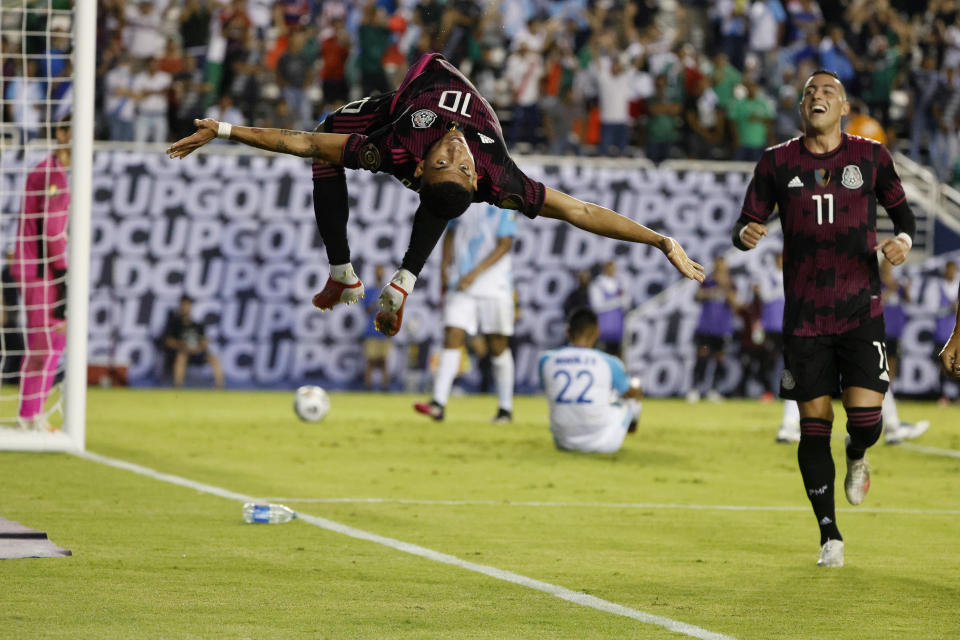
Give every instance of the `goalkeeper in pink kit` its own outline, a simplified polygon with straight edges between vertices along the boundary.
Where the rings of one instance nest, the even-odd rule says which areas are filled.
[[[26,313],[26,354],[21,364],[19,418],[22,427],[38,430],[50,430],[43,410],[55,376],[58,363],[66,343],[65,309],[67,226],[70,198],[67,171],[70,165],[70,126],[59,126],[55,131],[57,150],[32,170],[27,177],[23,210],[19,222],[11,269],[11,273],[18,283],[22,302]]]

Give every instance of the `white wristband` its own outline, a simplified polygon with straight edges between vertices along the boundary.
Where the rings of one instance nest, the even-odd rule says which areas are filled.
[[[738,234],[739,239],[743,242],[743,235],[746,230],[747,230],[748,226],[744,225],[746,226],[742,227]]]
[[[895,237],[905,242],[907,247],[908,252],[912,247],[912,239],[909,234],[905,233],[906,232],[901,232]]]
[[[232,125],[229,123],[220,121],[218,126],[217,137],[224,139],[230,139]]]

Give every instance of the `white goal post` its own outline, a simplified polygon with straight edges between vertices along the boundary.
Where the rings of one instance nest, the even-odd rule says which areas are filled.
[[[0,124],[4,125],[0,142],[0,167],[4,172],[0,200],[3,204],[0,244],[5,253],[16,242],[22,242],[17,225],[27,191],[26,178],[36,165],[38,151],[45,151],[48,158],[56,148],[54,125],[69,120],[71,132],[71,162],[67,172],[70,197],[67,231],[67,259],[66,342],[63,358],[65,365],[61,396],[51,397],[42,408],[43,421],[60,429],[34,428],[18,414],[20,388],[15,364],[8,380],[6,366],[0,388],[0,450],[39,451],[76,451],[85,450],[88,322],[90,261],[90,222],[96,52],[96,0],[74,0],[70,9],[60,9],[54,0],[0,0],[0,30],[15,63],[23,89],[0,96]],[[38,60],[45,63],[48,71],[56,58],[72,60],[69,88],[54,100],[49,77],[34,78]],[[33,122],[41,133],[28,136],[21,117],[29,105],[30,80],[40,79],[46,95],[41,102],[40,122]],[[0,347],[1,358],[29,355],[29,346],[21,346],[22,354],[11,353],[9,338],[12,330],[5,322]],[[5,313],[15,313],[23,325],[27,307],[21,283],[18,309],[4,308]],[[50,44],[54,38],[69,39],[69,55],[53,54]],[[39,54],[27,44],[29,38],[46,42],[46,50]],[[49,268],[43,255],[33,261]],[[50,195],[57,192],[56,185],[48,186]],[[9,255],[2,258],[4,266],[11,262]],[[38,23],[46,25],[43,31],[35,30]],[[43,236],[36,238],[39,245],[47,239]],[[62,420],[51,418],[62,411]],[[5,279],[4,288],[12,284]]]

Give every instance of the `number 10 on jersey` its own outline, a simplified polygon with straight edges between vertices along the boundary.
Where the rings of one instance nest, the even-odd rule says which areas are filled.
[[[813,195],[812,198],[816,202],[817,212],[817,221],[818,225],[823,225],[823,220],[824,206],[826,206],[827,212],[828,224],[832,224],[834,221],[834,213],[833,194],[829,194],[817,195]]]

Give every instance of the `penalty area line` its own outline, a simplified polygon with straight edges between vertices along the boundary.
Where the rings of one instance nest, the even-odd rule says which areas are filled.
[[[309,504],[386,504],[432,506],[476,506],[554,508],[596,508],[650,510],[701,510],[755,512],[809,512],[809,506],[768,505],[720,505],[661,503],[630,503],[578,502],[469,500],[407,499],[402,498],[358,497],[303,498],[291,497],[260,497],[261,501]],[[911,515],[960,515],[960,509],[883,508],[858,507],[854,508],[837,508],[837,512],[856,513]]]
[[[952,449],[946,449],[902,442],[898,446],[901,448],[926,454],[943,456],[947,457],[960,458],[960,451]]]
[[[383,536],[324,518],[298,512],[298,519],[317,527],[354,538],[371,542],[403,552],[491,577],[496,579],[543,592],[570,603],[633,619],[645,624],[661,627],[673,632],[702,640],[737,640],[734,637],[710,631],[694,625],[628,607],[590,595],[495,567],[475,563],[418,545]],[[258,498],[160,471],[129,462],[86,451],[73,452],[78,457],[104,465],[128,471],[157,480],[228,499],[244,502],[254,502]]]

